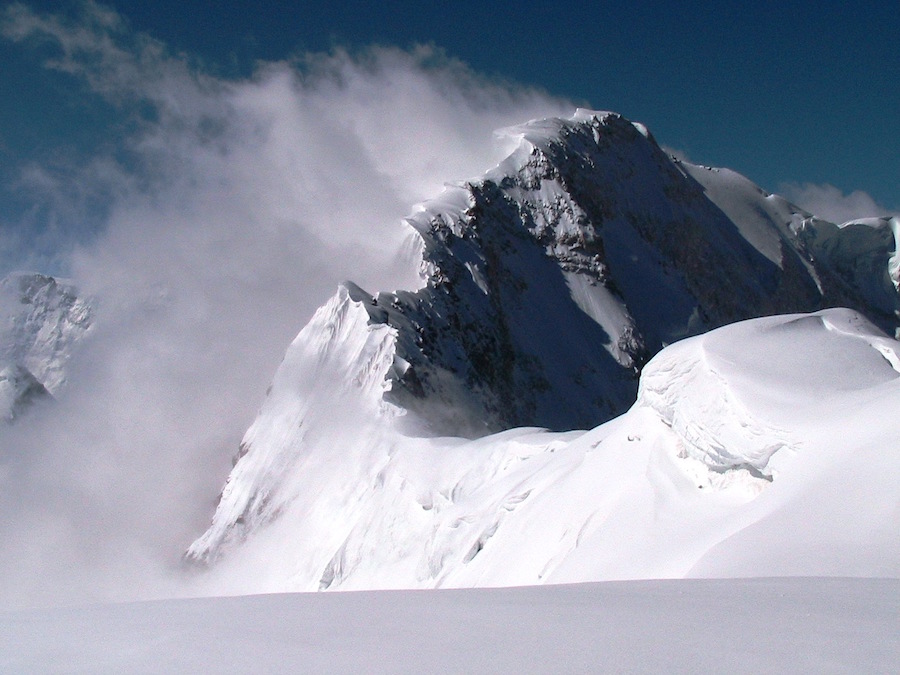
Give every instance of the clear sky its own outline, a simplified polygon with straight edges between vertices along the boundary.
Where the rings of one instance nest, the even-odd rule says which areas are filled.
[[[896,2],[707,2],[474,2],[430,3],[398,1],[386,5],[358,0],[323,2],[224,0],[106,0],[125,20],[130,31],[148,34],[189,59],[200,69],[226,79],[250,76],[258,63],[343,47],[353,51],[375,44],[411,48],[418,44],[433,45],[485,76],[540,88],[551,94],[592,108],[613,110],[647,124],[661,143],[684,153],[691,161],[734,168],[772,192],[806,183],[834,186],[842,196],[861,189],[887,210],[900,209],[900,8]],[[110,139],[126,125],[113,106],[88,93],[82,81],[41,67],[49,48],[38,40],[6,41],[0,43],[0,156],[7,186],[29,161],[52,162],[63,149],[71,155]],[[82,2],[25,0],[34,13],[64,12],[76,23]],[[0,213],[37,208],[14,191],[5,195]]]

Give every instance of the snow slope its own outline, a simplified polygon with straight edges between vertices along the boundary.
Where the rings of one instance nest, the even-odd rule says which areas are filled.
[[[75,346],[91,326],[91,309],[73,285],[41,274],[17,272],[0,280],[0,419],[9,421],[21,414],[33,401],[56,392],[64,385],[66,377],[66,364]]]
[[[514,512],[532,513],[533,495],[560,471],[588,484],[596,478],[583,465],[628,483],[653,454],[649,445],[622,438],[649,437],[654,445],[679,445],[677,465],[705,484],[728,487],[728,499],[757,494],[800,441],[785,440],[738,404],[711,411],[711,404],[734,401],[734,391],[717,389],[704,352],[668,371],[644,370],[641,402],[628,416],[586,434],[552,436],[528,427],[588,428],[624,412],[637,396],[637,376],[648,359],[669,343],[743,318],[839,305],[851,306],[892,334],[897,330],[900,302],[896,281],[897,219],[836,226],[817,219],[730,171],[689,165],[666,156],[646,129],[615,114],[579,110],[572,118],[540,120],[502,132],[518,140],[518,149],[481,179],[450,187],[408,219],[421,238],[424,288],[374,296],[347,282],[290,346],[257,419],[245,436],[209,530],[190,547],[187,558],[208,564],[233,547],[263,550],[274,581],[256,578],[259,589],[460,585],[479,583],[532,583],[546,579],[591,530],[594,509],[570,504],[547,518],[556,522],[536,540],[533,564],[479,571],[488,555],[479,555]],[[717,534],[710,532],[682,552],[657,562],[611,561],[583,578],[682,575]],[[837,332],[822,328],[808,343],[835,344]],[[697,410],[666,404],[665,396],[692,400]],[[621,489],[609,481],[607,508],[615,508]],[[678,387],[683,379],[703,383],[705,394]],[[513,428],[517,430],[467,443],[461,440]],[[608,436],[610,452],[591,451]],[[468,494],[479,495],[470,507],[461,506]],[[635,519],[643,498],[633,494]],[[706,415],[702,431],[691,416]],[[571,501],[560,488],[557,503]]]
[[[735,224],[742,236],[771,261],[787,263],[791,257],[784,257],[783,246],[790,245],[800,251],[799,259],[815,282],[825,306],[842,305],[851,306],[863,312],[890,334],[896,334],[900,312],[900,298],[897,291],[900,278],[900,218],[867,218],[836,225],[808,214],[778,195],[768,194],[744,177],[731,170],[699,166],[673,160],[684,171],[703,186],[704,194]]]
[[[352,350],[353,376],[340,382],[342,409],[315,410],[314,397],[299,396],[308,409],[296,415],[296,382],[317,391],[323,380],[297,378],[313,371],[330,372],[329,358],[348,359],[345,353],[291,350],[246,441],[302,437],[285,453],[277,442],[258,444],[236,464],[211,529],[190,548],[189,556],[218,563],[197,576],[198,593],[239,593],[296,590],[497,586],[619,579],[774,575],[900,577],[900,459],[895,440],[900,434],[900,345],[854,311],[837,309],[806,315],[776,316],[734,324],[670,345],[644,367],[638,401],[625,415],[587,432],[554,433],[527,427],[477,439],[411,437],[400,432],[395,417],[371,414],[388,367],[392,332],[378,324],[367,327],[369,339]],[[364,322],[364,309],[344,292],[344,302],[322,311],[312,323],[329,320],[332,331],[351,330],[347,317]]]
[[[150,673],[272,673],[295,672],[322,673],[540,673],[707,672],[752,673],[840,672],[893,673],[900,658],[900,583],[896,580],[823,579],[759,579],[755,580],[622,582],[508,589],[307,594],[177,600],[7,613],[0,613],[0,671],[11,673]]]

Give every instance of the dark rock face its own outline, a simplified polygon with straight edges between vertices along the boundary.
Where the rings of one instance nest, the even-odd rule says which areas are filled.
[[[884,276],[893,238],[883,232],[856,233],[876,239],[877,262],[865,270],[843,269],[829,260],[824,245],[811,246],[820,228],[827,227],[830,248],[838,250],[836,227],[816,220],[785,202],[776,210],[761,189],[749,199],[758,214],[751,222],[736,222],[712,201],[705,186],[661,150],[650,135],[619,115],[580,113],[570,120],[548,120],[523,126],[520,149],[481,180],[450,189],[409,221],[422,237],[427,286],[416,292],[383,293],[374,298],[354,287],[353,298],[365,301],[372,323],[389,324],[398,331],[397,358],[387,399],[426,420],[428,433],[475,435],[517,426],[542,426],[557,430],[592,427],[624,411],[633,402],[640,367],[667,343],[738,320],[777,313],[806,312],[840,304],[859,310],[890,332],[896,327],[897,298],[882,287],[874,294],[866,280],[872,273]],[[748,227],[755,241],[772,241],[780,260],[748,240]]]

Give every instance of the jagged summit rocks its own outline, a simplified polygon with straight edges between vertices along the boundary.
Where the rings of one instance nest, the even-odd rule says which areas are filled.
[[[209,530],[189,548],[187,559],[209,563],[266,528],[264,554],[284,555],[267,568],[274,578],[296,580],[274,588],[329,588],[342,582],[350,568],[367,567],[356,587],[438,585],[457,574],[490,540],[504,519],[469,512],[483,507],[501,514],[517,509],[532,493],[513,490],[494,501],[465,506],[467,480],[499,478],[520,460],[539,455],[535,465],[553,473],[559,465],[550,456],[566,442],[541,438],[519,442],[522,431],[465,445],[466,454],[455,450],[461,440],[515,427],[538,426],[560,431],[593,427],[625,411],[634,402],[642,366],[668,343],[749,317],[849,305],[892,334],[897,329],[896,219],[873,221],[854,228],[838,228],[761,189],[734,172],[690,165],[667,156],[644,127],[615,114],[579,110],[572,118],[540,120],[503,132],[519,139],[516,151],[482,178],[457,185],[419,208],[408,222],[421,238],[423,288],[375,295],[347,282],[316,314],[291,345],[256,420],[246,434]],[[423,544],[415,529],[423,521],[454,532],[435,531],[424,559],[409,553]],[[374,569],[375,552],[382,545],[399,554],[383,569]],[[431,521],[432,511],[453,506],[459,521]],[[488,523],[477,532],[462,523]],[[575,531],[561,520],[560,531]]]

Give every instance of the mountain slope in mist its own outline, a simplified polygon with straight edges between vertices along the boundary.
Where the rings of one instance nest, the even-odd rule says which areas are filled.
[[[33,403],[58,391],[66,382],[66,365],[75,347],[91,326],[92,311],[88,302],[79,296],[77,289],[72,285],[41,274],[25,273],[13,273],[0,280],[0,420],[11,421],[20,415]]]
[[[636,395],[642,364],[670,342],[748,317],[846,304],[893,334],[897,326],[897,220],[874,220],[839,229],[764,191],[735,173],[677,162],[662,152],[645,129],[615,114],[580,111],[572,118],[537,121],[507,132],[521,139],[517,151],[481,180],[448,189],[409,219],[421,238],[425,288],[372,296],[348,282],[291,344],[256,421],[246,434],[209,530],[189,548],[189,559],[221,562],[214,574],[252,578],[255,590],[504,584],[689,574],[716,545],[765,517],[756,496],[778,494],[777,467],[806,443],[819,410],[784,419],[767,408],[759,417],[746,406],[756,398],[753,370],[766,364],[765,355],[810,351],[812,361],[785,359],[783,375],[765,386],[788,397],[815,396],[796,369],[819,374],[815,383],[829,391],[858,357],[875,370],[859,385],[867,392],[896,377],[894,344],[856,314],[834,313],[796,321],[722,330],[715,349],[757,355],[722,384],[702,341],[664,350],[654,363],[668,363],[665,353],[689,348],[683,367],[644,369],[639,403],[625,416],[586,433],[552,434],[527,428],[469,441],[434,436],[475,436],[512,427],[587,428],[625,411]],[[860,542],[860,568],[875,575],[885,540]],[[889,455],[872,479],[897,473]],[[841,564],[821,563],[824,574],[841,574]],[[708,569],[725,575],[742,560]],[[813,573],[815,567],[801,563],[788,573]],[[605,544],[582,546],[599,531]]]

